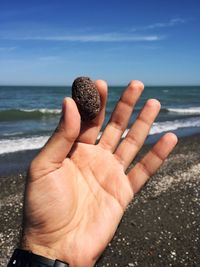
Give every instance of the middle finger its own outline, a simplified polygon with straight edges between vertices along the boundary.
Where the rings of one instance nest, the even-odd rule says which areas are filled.
[[[144,88],[144,85],[139,81],[134,80],[129,84],[127,88],[123,93],[113,112],[111,116],[111,118],[103,133],[99,142],[99,145],[106,149],[110,150],[112,152],[114,151],[118,144],[122,135],[126,128],[134,107],[140,96]]]

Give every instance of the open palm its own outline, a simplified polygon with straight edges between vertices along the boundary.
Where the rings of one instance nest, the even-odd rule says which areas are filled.
[[[52,258],[57,258],[66,262],[73,266],[89,267],[94,265],[100,255],[112,238],[128,204],[146,181],[160,166],[176,144],[176,137],[172,134],[167,134],[163,136],[147,155],[126,174],[126,170],[142,146],[151,126],[159,111],[161,105],[155,100],[148,100],[125,139],[119,144],[121,136],[126,128],[134,106],[143,89],[142,83],[135,81],[131,82],[118,102],[109,122],[97,144],[96,140],[104,119],[106,99],[106,84],[102,81],[96,81],[101,96],[102,108],[100,113],[96,119],[89,123],[83,123],[80,130],[80,117],[76,106],[72,99],[65,99],[63,107],[63,115],[58,128],[49,141],[34,160],[31,165],[27,181],[25,201],[24,220],[23,247],[31,250],[36,253]]]

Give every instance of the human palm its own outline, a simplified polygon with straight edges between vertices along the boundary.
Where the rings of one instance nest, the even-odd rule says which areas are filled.
[[[105,87],[100,80],[97,84],[102,97],[102,110],[95,122],[82,124],[80,131],[80,118],[74,102],[68,103],[68,113],[70,108],[76,119],[72,121],[71,116],[67,115],[66,106],[64,108],[64,118],[61,122],[59,128],[31,165],[26,188],[25,207],[25,214],[23,247],[30,249],[36,253],[65,261],[71,266],[92,267],[100,255],[112,238],[128,204],[144,183],[157,169],[175,145],[176,139],[172,134],[164,136],[140,162],[126,174],[127,168],[141,147],[160,108],[158,102],[154,100],[148,101],[124,140],[119,145],[120,137],[125,129],[133,107],[143,89],[141,83],[132,82],[124,92],[99,142],[95,144],[96,139],[103,121],[105,109]],[[136,96],[129,96],[134,91]],[[73,125],[74,131],[69,132]],[[145,115],[149,114],[148,119]]]

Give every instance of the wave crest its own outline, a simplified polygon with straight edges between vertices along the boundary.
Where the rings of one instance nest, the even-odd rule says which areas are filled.
[[[168,111],[172,113],[187,114],[200,114],[200,107],[190,107],[188,108],[167,108]]]
[[[60,109],[48,109],[43,108],[39,109],[15,109],[1,110],[0,113],[0,121],[8,121],[23,120],[27,119],[32,120],[30,119],[36,120],[34,119],[39,119],[45,116],[53,116],[58,115],[62,112],[61,111]]]
[[[23,137],[24,138],[17,137],[13,137],[0,140],[0,148],[1,146],[0,154],[9,153],[24,150],[29,150],[41,148],[46,142],[48,140],[49,136],[45,136]],[[189,120],[185,119],[171,121],[159,122],[154,123],[150,131],[150,135],[152,135],[164,132],[176,130],[182,128],[200,127],[200,118],[196,117]],[[123,138],[125,137],[129,130],[130,129],[126,129],[122,137]],[[99,139],[102,133],[100,133],[98,137],[98,139]]]

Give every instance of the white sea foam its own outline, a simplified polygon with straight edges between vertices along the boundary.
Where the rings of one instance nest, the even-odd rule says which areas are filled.
[[[2,136],[14,136],[19,135],[24,133],[22,132],[13,132],[11,133],[3,133]]]
[[[200,127],[200,119],[199,117],[197,118],[193,118],[189,120],[184,119],[180,120],[169,121],[159,122],[154,122],[152,126],[149,134],[151,135],[155,134],[159,134],[159,133],[171,131],[176,130],[182,128],[199,127]],[[130,129],[126,129],[122,137],[124,138],[127,134],[129,130]]]
[[[35,137],[10,139],[4,139],[0,140],[0,154],[15,152],[23,150],[31,150],[40,148],[45,144],[49,137],[50,136],[41,136],[39,137]]]
[[[187,119],[171,121],[159,122],[154,123],[150,131],[150,135],[168,131],[176,130],[180,128],[200,127],[200,119],[199,117],[197,118],[193,118],[189,120]]]
[[[43,114],[59,114],[61,113],[61,109],[48,109],[42,108],[40,109],[20,109],[20,111],[26,112],[30,112],[28,113],[33,112],[39,112]]]
[[[192,107],[188,108],[168,108],[167,110],[170,112],[176,113],[189,114],[200,114],[200,107]]]
[[[38,137],[16,138],[4,139],[0,140],[0,154],[9,153],[24,150],[29,150],[41,148],[46,142],[48,140],[49,136],[36,136]],[[176,130],[182,128],[200,127],[200,117],[195,117],[197,118],[191,118],[190,120],[186,119],[176,120],[172,121],[158,122],[154,123],[150,131],[150,135],[156,134],[164,132]],[[124,138],[128,132],[129,130],[130,129],[126,129],[122,137]],[[101,132],[98,137],[98,139],[100,138],[101,134]]]

